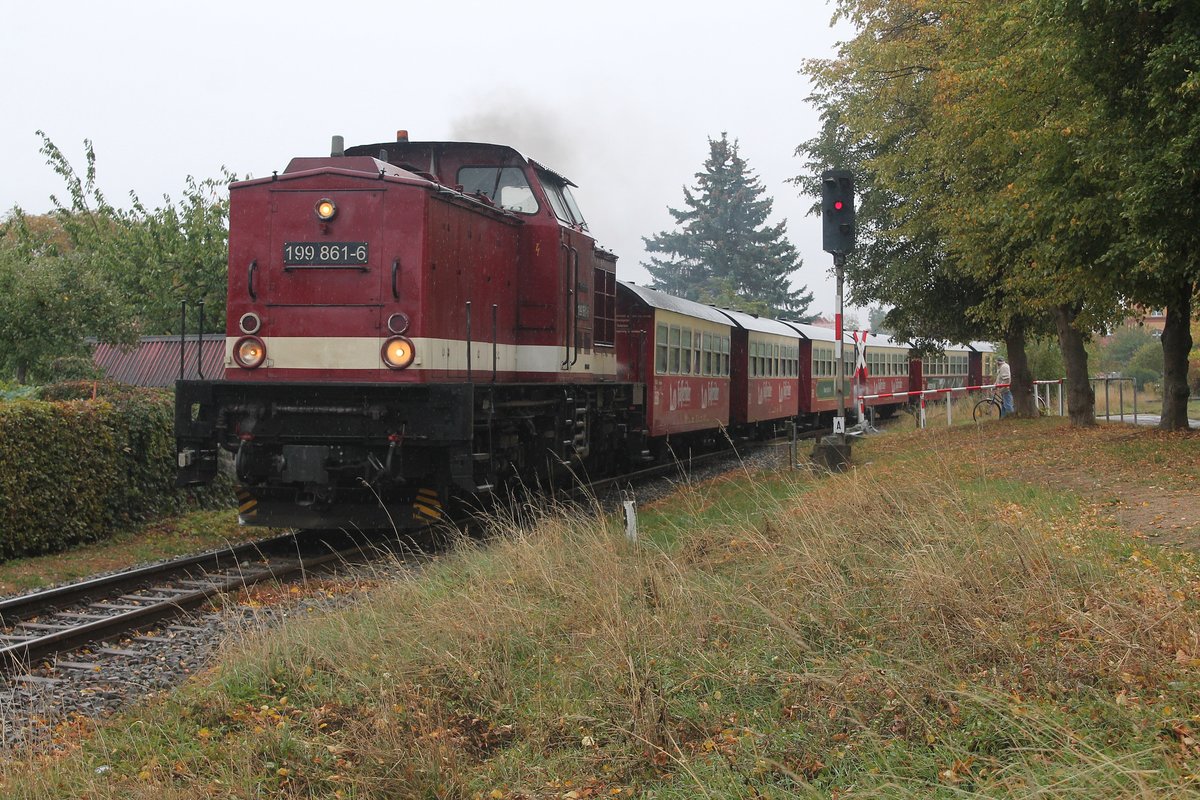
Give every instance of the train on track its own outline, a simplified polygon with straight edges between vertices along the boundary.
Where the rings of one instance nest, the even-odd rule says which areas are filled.
[[[552,486],[584,477],[609,476],[722,439],[764,435],[789,422],[813,426],[829,421],[837,406],[834,332],[826,328],[718,309],[616,279],[616,256],[596,244],[566,177],[506,146],[486,143],[412,141],[401,131],[396,141],[345,148],[337,136],[330,157],[294,158],[281,174],[231,184],[226,347],[223,378],[177,382],[176,432],[180,485],[210,483],[225,463],[236,473],[242,523],[309,528],[410,528],[439,519],[450,498],[486,494],[516,484]],[[991,371],[987,346],[951,347],[933,358],[912,358],[908,348],[879,335],[861,344],[869,377],[857,391],[847,380],[846,396],[907,390],[976,384]],[[847,336],[845,375],[854,371],[855,349]],[[877,403],[884,416],[898,408],[893,399]]]

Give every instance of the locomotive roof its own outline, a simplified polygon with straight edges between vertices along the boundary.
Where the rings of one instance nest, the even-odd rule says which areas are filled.
[[[435,159],[448,151],[471,149],[482,151],[493,151],[496,162],[527,162],[560,180],[567,185],[578,188],[576,184],[558,172],[526,156],[511,146],[482,142],[450,141],[413,141],[405,140],[353,146],[345,149],[346,156],[378,156],[381,152],[387,154],[388,160],[394,163],[407,159],[411,161],[414,155],[429,153],[433,155]]]
[[[668,311],[730,326],[732,325],[731,320],[717,309],[697,302],[673,296],[658,290],[618,280],[618,285],[633,293],[649,307]]]
[[[792,327],[780,321],[770,318],[758,316],[739,311],[726,309],[719,310],[739,327],[751,331],[783,336],[790,338],[800,338],[798,332]]]

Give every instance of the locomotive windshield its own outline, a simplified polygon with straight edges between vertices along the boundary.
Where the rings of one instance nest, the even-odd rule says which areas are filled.
[[[515,167],[472,166],[459,168],[457,181],[463,188],[463,193],[484,195],[497,205],[507,210],[525,214],[535,214],[538,210],[539,206],[522,169]]]
[[[587,230],[587,224],[572,194],[568,185],[555,175],[545,170],[538,170],[538,177],[547,196],[549,202],[559,220],[570,225],[576,226],[583,230]]]

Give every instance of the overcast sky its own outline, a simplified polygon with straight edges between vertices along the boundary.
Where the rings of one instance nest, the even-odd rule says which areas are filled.
[[[787,218],[789,236],[805,260],[795,282],[815,291],[814,311],[832,313],[835,295],[828,254],[821,252],[820,219],[806,214],[815,198],[801,197],[788,181],[804,167],[794,147],[817,132],[818,114],[805,102],[810,87],[797,72],[805,58],[828,57],[846,28],[830,29],[831,7],[823,0],[606,0],[602,2],[363,1],[249,0],[198,3],[47,0],[7,5],[0,31],[0,50],[10,67],[0,115],[0,215],[18,205],[31,214],[49,211],[51,194],[65,195],[60,179],[46,166],[35,131],[42,129],[82,170],[84,138],[95,143],[100,187],[120,206],[132,189],[150,206],[166,194],[179,198],[187,176],[217,177],[223,165],[240,176],[262,176],[283,168],[294,155],[328,155],[331,135],[342,134],[347,145],[390,141],[402,127],[416,140],[473,139],[510,144],[578,183],[576,196],[598,242],[617,253],[619,278],[647,283],[642,237],[673,227],[667,206],[678,208],[708,154],[707,139],[727,131],[775,201],[775,220]]]

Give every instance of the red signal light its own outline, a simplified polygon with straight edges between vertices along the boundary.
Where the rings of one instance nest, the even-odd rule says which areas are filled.
[[[842,210],[844,206],[843,202],[840,200],[834,201],[834,209],[838,211]]]

